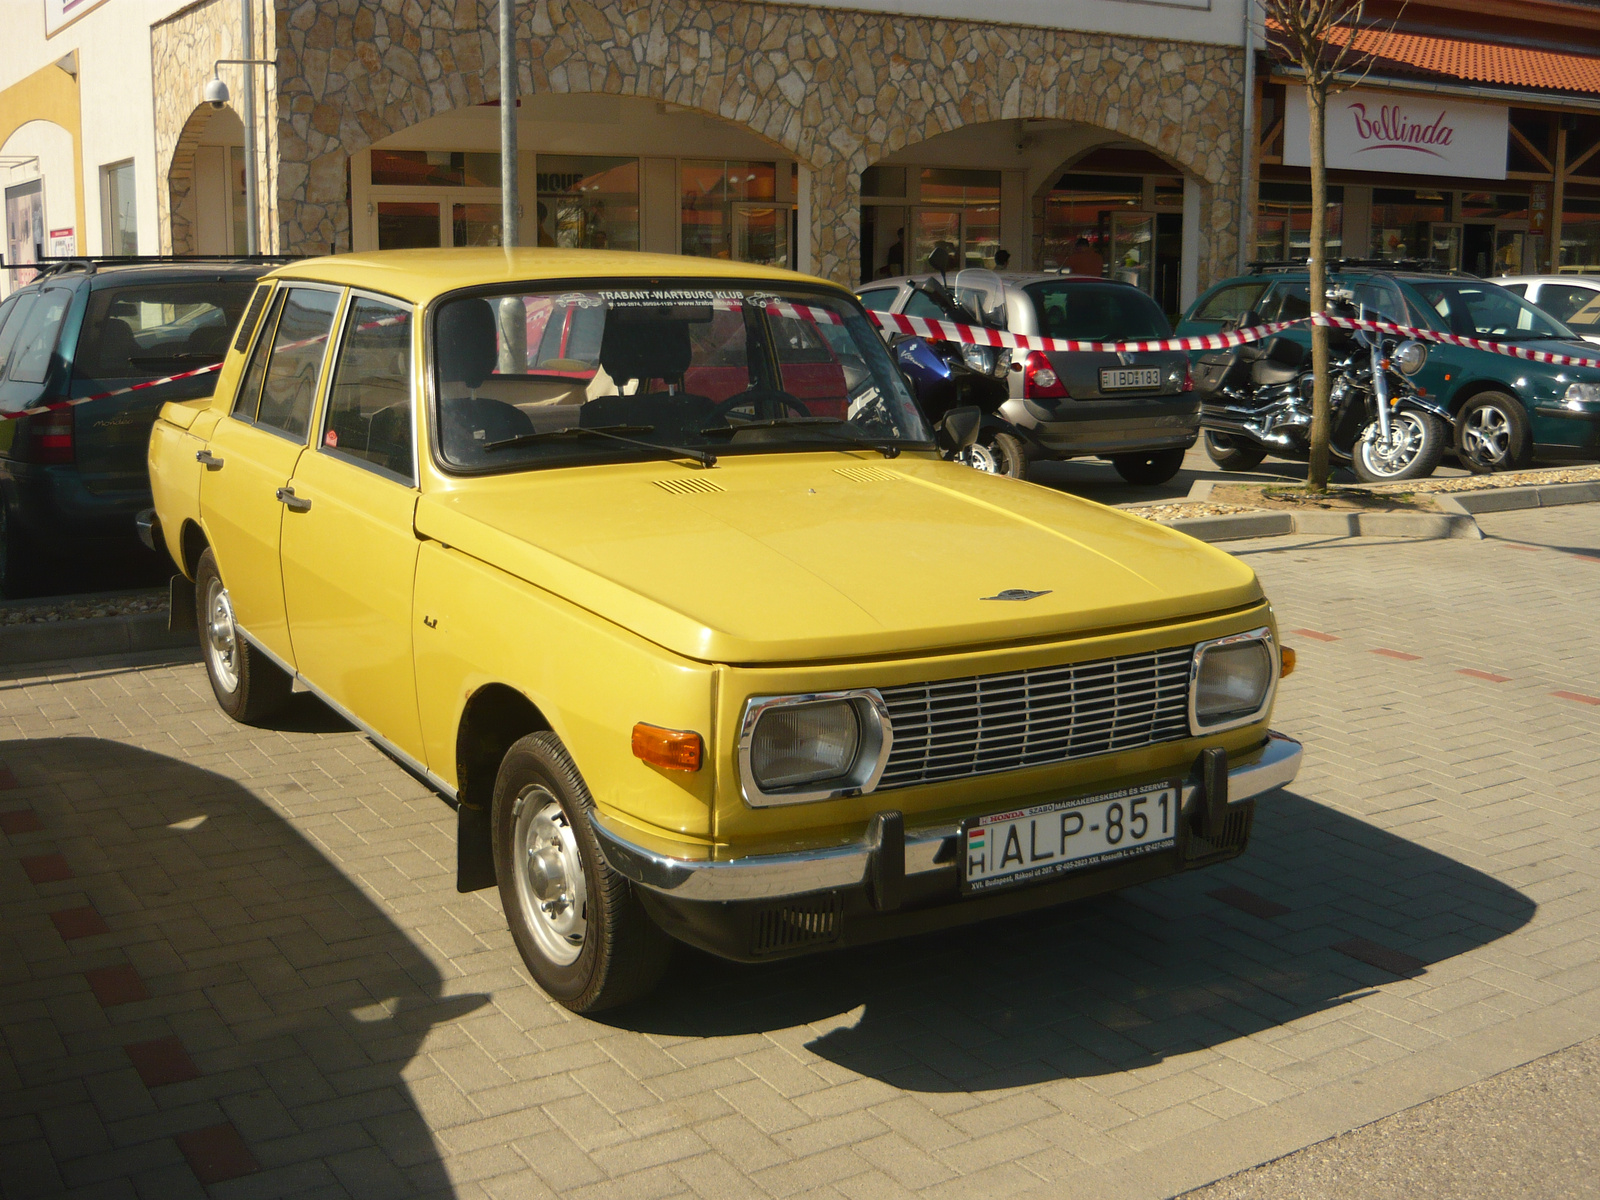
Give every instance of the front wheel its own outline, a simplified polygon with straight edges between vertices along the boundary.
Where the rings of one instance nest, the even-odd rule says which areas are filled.
[[[1528,421],[1522,405],[1512,396],[1498,392],[1485,392],[1472,397],[1457,414],[1456,451],[1462,466],[1473,473],[1480,474],[1526,468],[1532,460],[1532,439]]]
[[[1181,468],[1186,452],[1181,449],[1111,455],[1112,466],[1126,482],[1136,485],[1151,486],[1163,484],[1171,480]]]
[[[666,969],[671,943],[644,911],[629,881],[613,871],[605,860],[589,818],[593,799],[557,735],[542,731],[522,738],[507,751],[496,780],[492,809],[494,861],[503,910],[518,949],[530,973],[545,992],[573,1012],[586,1013],[620,1005],[650,992]]]
[[[288,704],[292,691],[293,678],[243,637],[234,620],[231,600],[221,578],[213,552],[208,548],[202,553],[195,572],[195,596],[198,632],[209,679],[219,706],[232,720],[255,725],[281,711]]]
[[[1444,454],[1447,442],[1446,430],[1443,422],[1430,414],[1413,411],[1400,411],[1390,417],[1390,437],[1387,443],[1383,441],[1378,424],[1374,421],[1363,430],[1354,448],[1352,467],[1359,480],[1369,483],[1399,481],[1425,478],[1433,474]]]
[[[1257,467],[1267,456],[1267,449],[1243,437],[1206,430],[1203,434],[1205,452],[1214,464],[1222,470],[1232,472],[1250,471]]]

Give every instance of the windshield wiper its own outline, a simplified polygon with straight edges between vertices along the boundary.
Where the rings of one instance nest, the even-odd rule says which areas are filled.
[[[715,427],[704,428],[699,431],[703,436],[726,436],[730,438],[745,430],[758,429],[780,429],[784,428],[813,429],[818,433],[844,441],[861,448],[874,450],[891,459],[899,455],[900,447],[894,444],[841,432],[836,427],[849,424],[846,419],[836,417],[808,416],[781,418]]]
[[[654,431],[655,426],[618,424],[609,426],[583,427],[567,427],[529,433],[485,443],[482,449],[486,452],[517,448],[560,437],[599,437],[655,452],[659,457],[672,458],[686,457],[709,469],[716,464],[716,457],[707,451],[671,446],[640,440],[623,435],[627,433],[649,433]]]

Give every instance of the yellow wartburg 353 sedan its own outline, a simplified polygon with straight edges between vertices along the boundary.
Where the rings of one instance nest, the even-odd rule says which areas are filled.
[[[1225,553],[1136,517],[951,462],[959,419],[932,431],[858,301],[841,287],[792,273],[724,262],[606,252],[466,250],[377,253],[298,262],[263,279],[236,334],[212,400],[166,405],[149,444],[155,509],[142,523],[182,567],[174,613],[192,612],[218,703],[239,721],[265,722],[301,683],[458,807],[460,889],[495,886],[526,966],[549,995],[581,1012],[639,997],[657,981],[674,938],[740,961],[796,954],[1012,914],[1144,882],[1241,853],[1258,795],[1295,777],[1301,746],[1267,728],[1283,660],[1271,611],[1251,571]]]

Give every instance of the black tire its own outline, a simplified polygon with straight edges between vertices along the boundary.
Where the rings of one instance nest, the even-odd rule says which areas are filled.
[[[1530,465],[1534,453],[1530,426],[1524,407],[1515,397],[1503,392],[1489,391],[1472,396],[1457,413],[1455,447],[1458,458],[1463,468],[1478,474],[1523,469]]]
[[[1012,434],[997,431],[984,442],[994,460],[997,474],[1023,480],[1028,477],[1029,459],[1026,448],[1022,441]]]
[[[212,550],[207,547],[198,561],[195,577],[195,598],[198,636],[209,679],[219,706],[231,719],[246,724],[259,724],[283,711],[291,698],[293,678],[242,636],[233,621],[231,603],[222,582]]]
[[[41,579],[36,549],[15,526],[5,505],[0,502],[0,598],[19,598],[39,594]]]
[[[508,750],[496,778],[492,810],[494,858],[503,911],[518,949],[532,977],[547,994],[575,1013],[593,1012],[621,1005],[647,994],[658,983],[669,961],[672,942],[648,917],[630,883],[607,865],[590,821],[593,801],[583,780],[556,734],[541,732],[523,737]]]
[[[1381,483],[1421,479],[1432,475],[1442,459],[1448,443],[1448,434],[1444,422],[1431,414],[1410,410],[1393,413],[1391,424],[1401,436],[1400,451],[1396,458],[1387,461],[1376,449],[1377,426],[1375,422],[1364,429],[1352,449],[1351,468],[1359,480],[1368,483]]]
[[[1267,456],[1266,448],[1244,438],[1208,430],[1203,433],[1204,449],[1211,461],[1222,471],[1239,472],[1254,470]]]
[[[1145,486],[1161,485],[1172,479],[1181,469],[1186,452],[1182,449],[1111,455],[1110,461],[1120,476],[1130,484]]]

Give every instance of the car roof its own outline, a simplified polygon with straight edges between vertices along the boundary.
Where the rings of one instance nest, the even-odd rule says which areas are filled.
[[[36,278],[16,289],[11,294],[54,284],[72,286],[87,283],[91,290],[151,282],[168,282],[237,279],[248,283],[264,273],[274,264],[260,261],[220,258],[213,260],[185,261],[100,261],[89,259],[59,261],[45,264]]]
[[[1062,281],[1092,283],[1106,283],[1129,287],[1136,286],[1123,281],[1097,276],[1048,271],[1032,272],[995,272],[985,268],[962,268],[945,276],[951,287],[956,286],[960,270],[981,269],[996,276],[1006,284],[1020,287],[1037,282],[1057,282]],[[856,292],[920,282],[940,277],[936,271],[864,281],[857,286]]]
[[[568,283],[642,279],[758,281],[825,287],[850,294],[835,283],[783,269],[707,258],[643,252],[533,248],[458,248],[378,251],[320,257],[287,264],[271,272],[271,278],[367,288],[415,303],[425,303],[442,294],[476,286],[516,283]]]
[[[1496,277],[1493,281],[1501,284],[1514,283],[1544,283],[1577,282],[1600,283],[1600,272],[1586,274],[1569,272],[1561,274],[1539,274]]]

